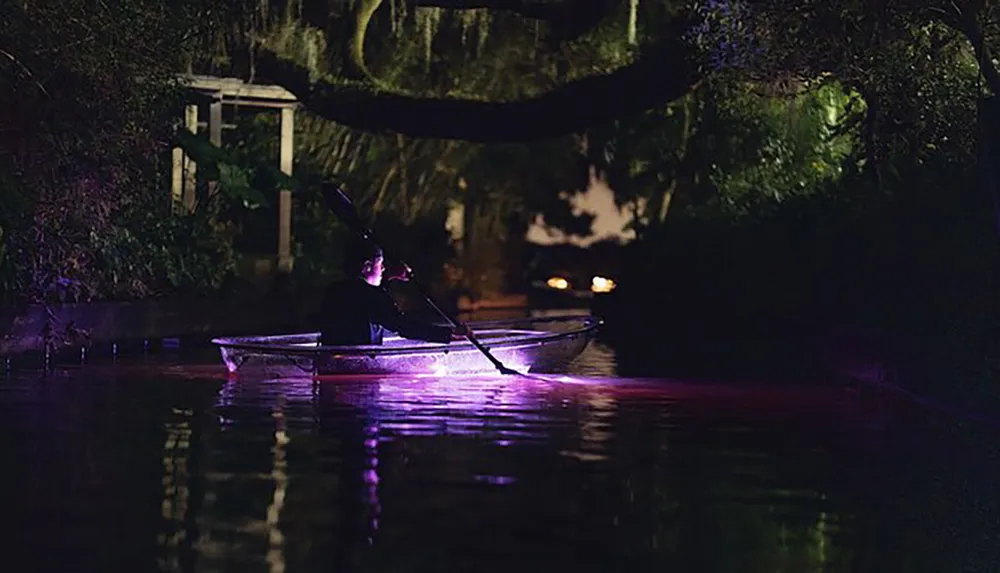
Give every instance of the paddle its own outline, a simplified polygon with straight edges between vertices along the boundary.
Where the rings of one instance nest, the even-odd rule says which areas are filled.
[[[371,241],[380,247],[385,252],[384,246],[378,243],[372,232],[362,221],[351,200],[344,191],[334,184],[324,183],[322,187],[322,193],[330,208],[348,227],[365,239]],[[411,283],[432,308],[454,327],[461,325],[458,320],[439,307],[430,295],[415,278],[411,270],[409,274]],[[478,341],[471,330],[467,328],[465,335],[470,342],[492,362],[499,372],[506,375],[521,374],[515,370],[507,367],[492,355],[489,350]]]

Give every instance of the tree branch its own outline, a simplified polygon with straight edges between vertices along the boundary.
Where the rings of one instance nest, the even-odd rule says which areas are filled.
[[[361,0],[356,3],[354,27],[348,41],[348,53],[344,63],[345,74],[352,79],[365,79],[374,81],[365,63],[364,48],[366,33],[373,15],[382,3],[383,0]]]
[[[933,7],[929,9],[941,22],[964,35],[972,46],[987,84],[995,94],[1000,94],[1000,74],[993,63],[990,51],[985,41],[983,30],[976,17],[976,13],[982,6],[982,1],[975,0],[966,4],[964,9],[951,1],[948,10]]]
[[[0,49],[0,54],[9,60],[13,65],[21,70],[24,75],[34,83],[41,93],[48,97],[51,97],[49,93],[41,82],[37,80],[31,70],[19,60],[11,53],[3,49]]]
[[[679,40],[671,39],[651,48],[638,61],[608,74],[592,76],[566,84],[540,96],[507,102],[496,102],[451,98],[435,98],[388,91],[366,84],[337,84],[326,81],[311,82],[307,69],[276,57],[271,51],[259,54],[258,73],[295,94],[312,113],[345,126],[371,132],[395,132],[418,138],[433,138],[485,142],[508,142],[542,140],[582,131],[592,126],[668,103],[686,94],[697,81],[696,65],[689,60],[686,48]]]

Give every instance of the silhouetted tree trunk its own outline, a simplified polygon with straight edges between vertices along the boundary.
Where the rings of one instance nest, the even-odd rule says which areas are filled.
[[[980,163],[983,167],[984,184],[988,195],[993,204],[995,225],[998,236],[1000,238],[1000,143],[997,138],[1000,133],[1000,104],[995,97],[983,98],[980,102],[980,120],[981,124],[980,137]]]

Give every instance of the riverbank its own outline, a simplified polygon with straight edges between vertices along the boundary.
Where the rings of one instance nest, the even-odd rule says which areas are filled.
[[[311,316],[319,306],[321,292],[260,293],[216,298],[174,298],[134,301],[98,302],[47,306],[31,305],[19,310],[0,313],[0,356],[12,356],[45,349],[47,340],[52,347],[83,346],[106,343],[180,337],[202,338],[224,334],[229,335],[294,332],[312,325]],[[472,301],[463,296],[456,301],[440,301],[446,311],[464,314],[470,313],[524,311],[527,303],[525,295],[500,295]],[[398,293],[404,306],[415,307],[416,313],[437,320],[412,293]]]
[[[616,350],[620,376],[642,377],[650,375],[722,379],[749,385],[788,384],[827,384],[883,388],[914,396],[942,410],[972,412],[976,415],[1000,417],[1000,347],[995,339],[973,330],[965,331],[926,328],[921,330],[861,323],[850,319],[818,321],[766,313],[736,312],[731,306],[725,314],[703,306],[655,304],[631,295],[609,297],[594,312],[607,320],[600,338]]]
[[[81,346],[122,341],[219,334],[239,334],[255,332],[280,332],[294,330],[307,322],[318,302],[318,296],[269,296],[256,297],[187,299],[178,298],[137,301],[80,303],[51,306],[30,305],[17,312],[7,312],[0,316],[0,355],[11,356],[44,349],[47,341],[56,346]]]

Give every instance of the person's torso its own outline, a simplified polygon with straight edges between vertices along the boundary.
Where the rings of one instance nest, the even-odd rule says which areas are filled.
[[[339,281],[331,285],[325,294],[322,311],[322,345],[362,345],[381,344],[384,336],[384,328],[374,320],[374,307],[377,302],[376,297],[384,296],[379,289],[359,279]]]

